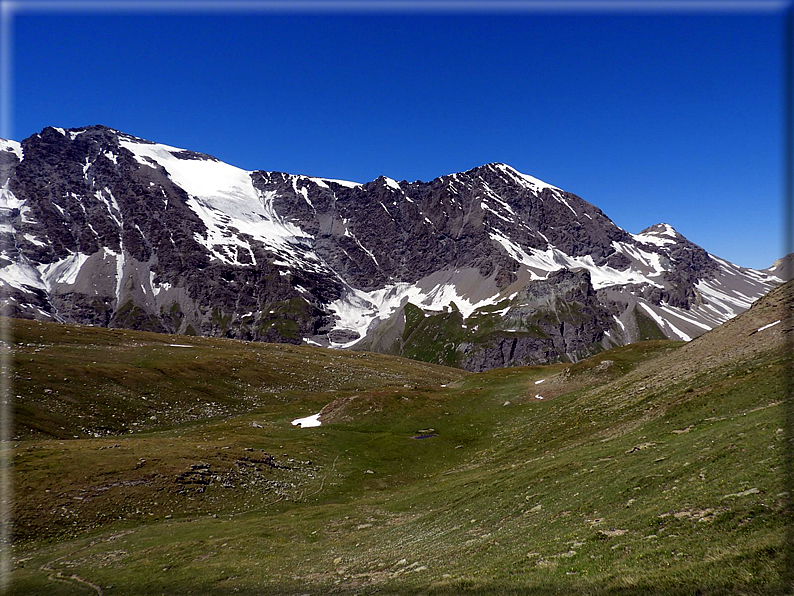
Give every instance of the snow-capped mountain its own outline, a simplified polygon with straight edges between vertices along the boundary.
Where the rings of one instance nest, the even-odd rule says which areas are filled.
[[[20,143],[0,140],[0,233],[3,237],[0,279],[5,291],[4,312],[13,316],[162,331],[379,350],[478,370],[495,366],[580,358],[602,348],[657,336],[688,340],[733,317],[782,280],[773,269],[760,271],[739,267],[707,253],[663,223],[633,235],[621,229],[597,208],[574,195],[497,162],[425,182],[398,182],[383,176],[365,184],[267,171],[245,171],[206,155],[147,141],[101,126],[67,130],[50,127]]]

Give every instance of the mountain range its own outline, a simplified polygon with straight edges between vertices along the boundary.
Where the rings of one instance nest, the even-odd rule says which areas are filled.
[[[259,170],[246,171],[204,154],[144,140],[101,125],[74,129],[48,128],[20,142],[0,140],[0,280],[4,297],[2,313],[13,317],[239,339],[373,350],[477,371],[503,366],[578,360],[607,348],[653,338],[689,340],[731,319],[785,279],[789,256],[763,271],[740,267],[707,252],[663,222],[633,234],[621,229],[598,208],[579,197],[498,162],[427,181],[396,181],[384,176],[362,183]]]

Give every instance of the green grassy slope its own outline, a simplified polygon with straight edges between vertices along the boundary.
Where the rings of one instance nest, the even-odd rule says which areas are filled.
[[[460,378],[464,372],[420,363],[406,364],[405,360],[367,353],[355,353],[282,344],[270,344],[55,324],[35,321],[11,320],[14,339],[14,372],[12,380],[15,410],[15,435],[19,438],[41,437],[70,438],[110,435],[159,428],[233,414],[268,405],[288,404],[300,399],[305,405],[307,396],[328,392],[348,392],[376,387],[433,385]]]
[[[473,375],[396,358],[208,340],[203,348],[170,348],[170,337],[80,328],[30,328],[48,348],[36,353],[36,341],[20,339],[19,362],[32,357],[35,368],[19,368],[15,393],[21,394],[20,375],[36,388],[66,389],[45,384],[43,374],[80,349],[73,335],[90,332],[90,346],[105,344],[122,368],[109,375],[149,375],[172,418],[156,420],[142,430],[93,438],[80,433],[86,415],[97,425],[127,430],[142,418],[137,409],[116,407],[116,428],[88,393],[67,394],[80,405],[56,420],[67,434],[44,436],[20,409],[18,425],[24,437],[14,448],[18,542],[12,588],[14,594],[536,594],[766,594],[779,592],[783,545],[784,344],[792,318],[760,332],[756,329],[785,317],[792,302],[792,284],[778,288],[743,315],[689,343],[654,341],[609,350],[578,364],[510,368]],[[229,404],[227,412],[180,421],[178,412],[197,405],[196,386],[211,387],[214,402]],[[91,362],[75,369],[93,393],[108,396],[112,385]],[[250,350],[269,364],[256,374],[275,374],[279,381],[244,375],[238,361]],[[251,383],[257,400],[238,402],[224,396],[240,382]],[[324,424],[300,430],[290,420],[322,410]],[[206,353],[183,379],[189,349]],[[131,386],[118,403],[141,398]],[[149,361],[166,368],[165,378],[154,375]],[[21,401],[35,407],[39,398],[31,394]]]

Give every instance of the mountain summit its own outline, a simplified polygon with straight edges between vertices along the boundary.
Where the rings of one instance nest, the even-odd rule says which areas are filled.
[[[0,277],[5,293],[4,312],[12,316],[158,331],[378,350],[478,370],[498,366],[577,359],[608,347],[655,336],[689,340],[744,310],[781,280],[772,272],[742,268],[709,254],[663,223],[633,235],[620,228],[596,207],[577,196],[497,162],[423,182],[396,181],[383,176],[365,184],[277,172],[242,170],[208,155],[147,141],[100,125],[74,129],[47,128],[20,143],[0,140],[0,232],[3,238]]]

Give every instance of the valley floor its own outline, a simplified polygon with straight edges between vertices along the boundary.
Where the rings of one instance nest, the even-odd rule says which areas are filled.
[[[787,480],[785,402],[790,363],[784,349],[791,329],[789,284],[773,292],[740,317],[690,343],[651,341],[614,349],[577,364],[511,368],[476,374],[387,356],[15,321],[15,441],[13,446],[16,542],[10,594],[612,594],[785,594]],[[290,422],[320,412],[321,426],[301,429]]]

